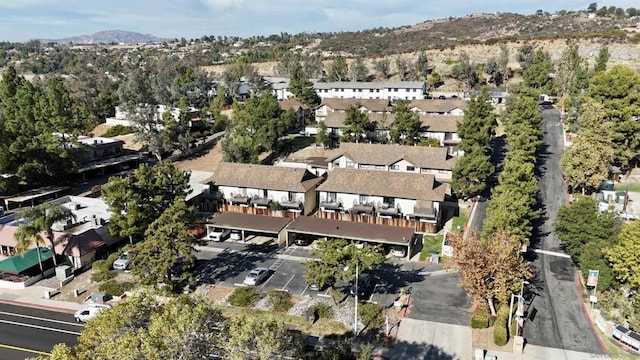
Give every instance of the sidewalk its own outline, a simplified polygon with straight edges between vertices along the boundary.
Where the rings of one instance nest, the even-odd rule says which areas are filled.
[[[84,308],[84,305],[78,303],[55,300],[55,295],[53,299],[45,299],[44,297],[45,291],[51,291],[53,289],[41,286],[33,285],[23,289],[18,290],[8,289],[0,289],[0,303],[3,303],[37,308],[54,311],[69,313],[73,314],[78,310]]]

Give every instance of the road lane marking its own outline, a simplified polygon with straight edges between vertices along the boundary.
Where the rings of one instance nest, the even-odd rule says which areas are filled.
[[[306,286],[300,295],[300,297],[302,297],[309,287],[309,285],[306,285]]]
[[[5,312],[0,311],[0,315],[5,315],[24,318],[29,319],[43,321],[56,323],[75,326],[84,327],[84,325],[76,323],[77,322],[70,322],[51,319],[45,318],[37,317],[26,315],[13,313]]]
[[[0,323],[4,323],[7,324],[20,326],[32,328],[57,332],[69,334],[78,336],[81,335],[79,332],[75,332],[61,329],[57,329],[48,327],[41,326],[29,324],[10,321],[4,320],[0,320]]]
[[[3,344],[0,344],[0,347],[19,351],[32,353],[42,355],[50,355],[50,353],[45,352],[31,349],[15,346]]]
[[[554,252],[546,250],[540,249],[535,249],[533,250],[535,253],[539,253],[547,255],[560,257],[567,258],[571,258],[571,256],[563,253],[558,252]]]
[[[283,286],[281,290],[283,290],[284,292],[285,289],[293,279],[295,276],[295,274],[293,274],[287,283]]]

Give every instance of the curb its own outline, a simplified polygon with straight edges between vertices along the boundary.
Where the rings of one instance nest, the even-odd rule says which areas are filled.
[[[584,288],[583,288],[581,276],[579,270],[576,273],[576,280],[579,293],[581,298],[581,302],[585,316],[586,316],[593,331],[596,336],[601,347],[605,355],[610,355],[601,337],[598,329],[596,329],[591,313],[588,309],[586,304],[583,299],[582,294],[584,294]]]
[[[12,300],[4,299],[0,299],[0,303],[2,303],[19,306],[39,309],[71,314],[75,314],[76,310],[64,308],[53,306],[37,304],[26,302]]]

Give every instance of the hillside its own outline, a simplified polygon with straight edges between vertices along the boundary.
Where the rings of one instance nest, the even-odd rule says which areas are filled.
[[[114,43],[119,44],[119,43],[130,44],[156,42],[160,42],[168,40],[156,37],[150,34],[143,34],[134,32],[119,30],[109,30],[105,31],[101,31],[90,35],[83,35],[59,39],[44,39],[40,42],[46,43],[77,44],[110,44]]]
[[[339,33],[332,37],[324,39],[317,47],[319,50],[358,55],[376,56],[425,50],[440,50],[459,45],[470,44],[491,44],[501,41],[549,40],[563,38],[606,38],[614,42],[618,41],[626,42],[626,33],[622,30],[636,23],[637,19],[630,18],[604,17],[589,18],[585,12],[572,12],[572,13],[548,15],[524,15],[509,13],[481,14],[473,14],[458,18],[431,20],[415,25],[391,30],[387,29],[357,32]]]

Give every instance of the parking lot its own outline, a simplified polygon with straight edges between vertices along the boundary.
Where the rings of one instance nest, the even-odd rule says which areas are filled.
[[[198,281],[224,287],[241,287],[245,276],[252,268],[263,267],[269,269],[269,276],[255,288],[260,291],[267,291],[275,289],[289,292],[292,296],[319,296],[330,297],[328,290],[320,291],[310,290],[303,276],[304,268],[303,262],[311,258],[309,248],[292,245],[287,248],[279,248],[275,243],[268,241],[242,243],[226,241],[202,248],[197,255],[199,260],[195,274]],[[468,324],[470,303],[464,291],[456,285],[459,280],[456,274],[449,274],[443,271],[442,265],[411,262],[390,258],[391,265],[371,272],[373,281],[370,289],[362,300],[373,302],[390,307],[402,289],[411,289],[412,299],[409,317],[417,319],[464,325]],[[336,288],[342,292],[345,297],[349,295],[349,283],[341,281],[336,284]]]

